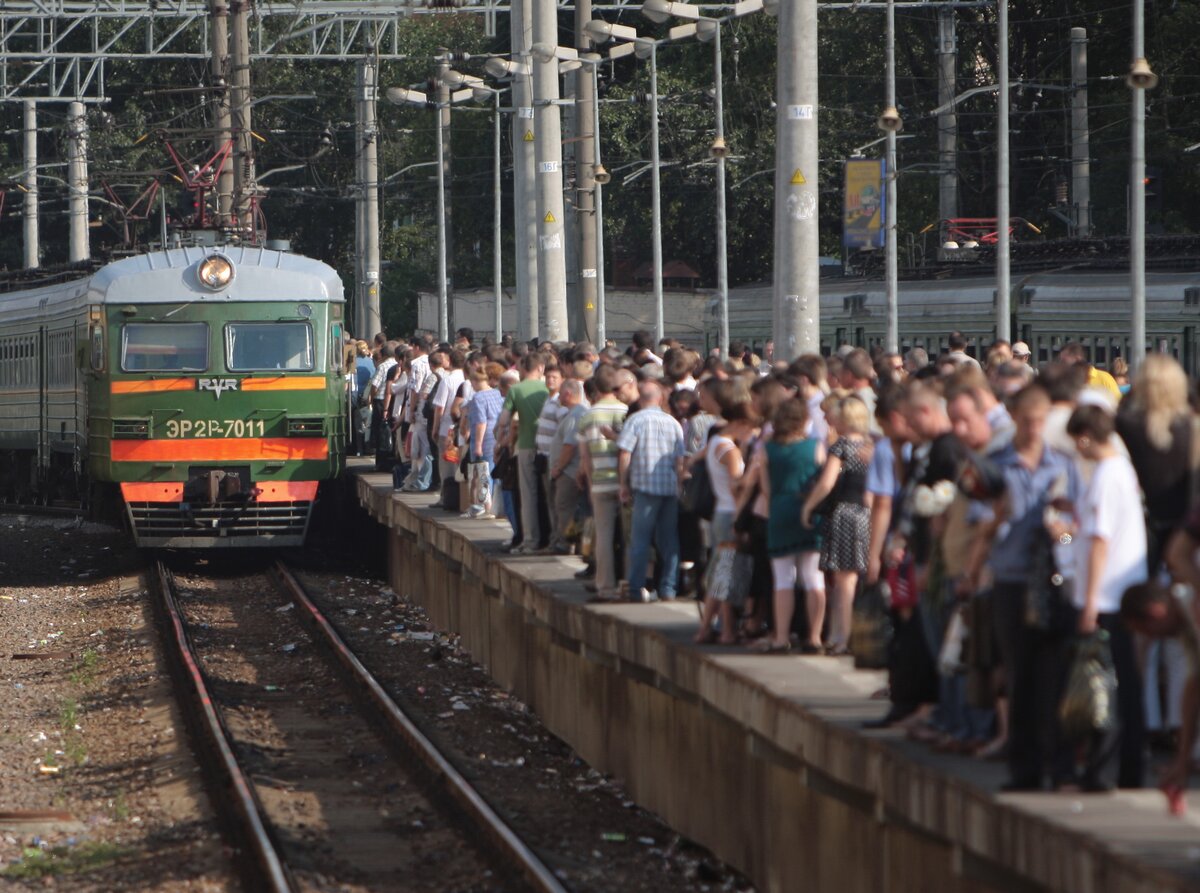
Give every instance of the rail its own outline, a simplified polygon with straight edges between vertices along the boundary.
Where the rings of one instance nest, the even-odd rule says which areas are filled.
[[[253,888],[274,893],[296,893],[299,888],[271,838],[260,804],[233,751],[229,736],[210,695],[198,658],[186,630],[173,575],[160,560],[154,567],[159,597],[158,605],[164,615],[168,638],[174,646],[171,653],[175,668],[187,686],[192,709],[186,713],[209,759],[210,770],[230,796],[220,805],[226,806],[225,817],[239,832],[235,839],[248,848],[248,865],[255,876]]]
[[[395,702],[354,653],[288,567],[278,560],[266,574],[299,609],[295,615],[336,671],[342,686],[353,696],[376,731],[408,757],[414,758],[425,780],[453,803],[455,813],[480,837],[488,851],[532,889],[544,893],[566,893],[556,877]],[[217,804],[234,841],[242,847],[249,888],[277,893],[294,893],[298,888],[285,854],[276,846],[271,823],[256,795],[254,785],[240,767],[229,732],[207,685],[200,658],[190,638],[173,575],[161,560],[155,567],[157,606],[161,613],[177,677],[187,690],[186,717],[202,750],[211,780],[219,793]]]

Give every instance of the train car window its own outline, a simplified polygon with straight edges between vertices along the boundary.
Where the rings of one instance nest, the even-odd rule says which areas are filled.
[[[225,329],[227,367],[231,371],[263,371],[272,370],[295,371],[311,371],[314,367],[314,348],[311,325],[306,322],[277,322],[273,323],[229,323]]]
[[[122,329],[121,368],[127,372],[187,371],[206,371],[208,367],[208,325],[204,323],[127,323]]]
[[[329,343],[329,360],[331,369],[336,372],[342,371],[344,354],[340,349],[343,343],[342,327],[338,324],[334,324],[331,328],[331,337]]]
[[[105,341],[105,332],[103,326],[99,324],[92,324],[90,331],[90,360],[91,368],[96,371],[102,371],[104,367]]]

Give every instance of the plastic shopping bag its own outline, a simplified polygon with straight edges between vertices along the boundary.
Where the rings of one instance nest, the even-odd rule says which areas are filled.
[[[1063,698],[1059,707],[1059,717],[1062,730],[1067,739],[1078,739],[1094,733],[1111,730],[1116,719],[1116,676],[1107,632],[1101,630],[1091,635],[1080,638],[1075,645],[1075,652]]]

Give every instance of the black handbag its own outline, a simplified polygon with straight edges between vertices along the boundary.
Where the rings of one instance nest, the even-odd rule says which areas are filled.
[[[715,497],[706,462],[700,461],[691,465],[691,476],[684,481],[681,489],[680,504],[683,511],[694,514],[705,520],[711,520],[715,510]]]
[[[1024,622],[1026,627],[1048,634],[1065,634],[1071,631],[1073,612],[1069,603],[1069,584],[1059,572],[1054,553],[1054,540],[1047,534],[1035,537],[1030,556],[1030,572],[1024,598]]]

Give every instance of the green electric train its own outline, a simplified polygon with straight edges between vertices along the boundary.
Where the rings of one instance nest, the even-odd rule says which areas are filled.
[[[303,544],[321,482],[336,478],[343,470],[346,428],[345,378],[342,372],[344,295],[338,274],[324,263],[284,251],[242,246],[176,247],[116,260],[81,278],[0,294],[0,497],[15,502],[77,500],[99,513],[106,506],[121,507],[139,546],[173,548],[285,546]]]

